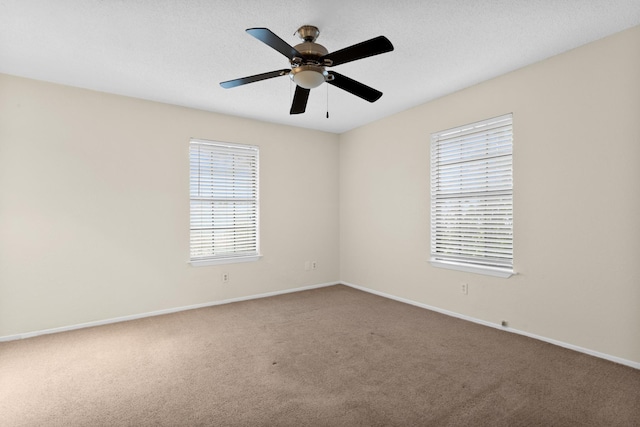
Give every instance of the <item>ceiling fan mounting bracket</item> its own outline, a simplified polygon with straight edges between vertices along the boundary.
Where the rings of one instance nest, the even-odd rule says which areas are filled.
[[[320,32],[318,28],[314,26],[310,25],[302,25],[294,34],[306,42],[314,42],[320,34]]]

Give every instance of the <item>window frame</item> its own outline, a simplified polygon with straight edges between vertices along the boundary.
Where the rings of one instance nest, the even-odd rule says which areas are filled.
[[[239,144],[192,138],[189,142],[189,201],[190,205],[189,214],[189,264],[193,266],[204,266],[256,261],[261,258],[260,250],[259,167],[259,147],[255,145]],[[205,205],[207,200],[212,203],[229,203],[233,204],[242,202],[245,206],[249,206],[248,213],[242,214],[245,218],[250,218],[249,234],[252,238],[249,244],[252,250],[231,251],[203,256],[194,256],[195,230],[207,228],[195,225],[194,220],[197,216],[194,209],[194,203]],[[193,160],[201,160],[200,150],[204,146],[210,157],[217,155],[231,155],[233,163],[242,158],[246,164],[248,160],[249,165],[243,165],[239,170],[246,174],[250,174],[250,189],[251,197],[235,197],[237,181],[223,187],[217,187],[211,183],[208,188],[209,196],[204,196],[200,194],[194,198],[193,185],[199,185],[204,180],[213,180],[214,175],[219,178],[229,178],[230,174],[229,170],[223,170],[218,176],[213,173],[202,175],[203,169],[199,162],[196,166]],[[224,198],[218,196],[214,197],[214,188],[233,192],[233,196]],[[235,224],[229,228],[235,232],[240,228]],[[198,155],[194,158],[193,147],[197,147]],[[211,250],[214,250],[215,244],[211,235]],[[236,245],[238,237],[233,233],[233,241]],[[213,205],[207,214],[213,216]],[[214,227],[212,217],[210,229]]]
[[[437,132],[431,134],[430,155],[430,264],[437,267],[507,278],[515,273],[513,266],[513,113]],[[484,146],[484,156],[474,156],[472,152],[481,150]],[[496,129],[509,130],[503,138]],[[469,227],[469,217],[476,222]],[[456,148],[460,152],[448,157]],[[499,141],[489,142],[492,137]],[[485,136],[484,140],[473,140]]]

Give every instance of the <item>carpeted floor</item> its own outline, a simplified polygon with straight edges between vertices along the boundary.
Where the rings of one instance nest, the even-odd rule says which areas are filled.
[[[640,371],[524,337],[474,324],[342,286],[326,288],[143,319],[0,344],[0,426],[14,426],[512,426],[640,426]]]

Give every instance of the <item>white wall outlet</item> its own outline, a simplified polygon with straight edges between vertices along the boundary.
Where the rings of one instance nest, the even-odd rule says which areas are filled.
[[[311,268],[312,270],[316,270],[317,268],[317,261],[311,261]]]
[[[228,283],[229,281],[229,273],[224,272],[224,273],[221,274],[221,279],[223,283]]]
[[[304,269],[305,271],[309,271],[310,269],[311,262],[309,261],[305,261],[304,265]]]
[[[468,293],[468,284],[466,283],[461,283],[461,293],[465,295],[469,294]]]

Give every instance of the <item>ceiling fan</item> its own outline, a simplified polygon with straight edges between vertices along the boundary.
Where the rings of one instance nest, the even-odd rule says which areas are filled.
[[[299,114],[305,112],[310,90],[326,82],[370,102],[374,102],[382,96],[381,92],[343,75],[333,71],[327,71],[325,67],[331,67],[372,56],[392,51],[394,47],[386,37],[380,36],[331,53],[323,46],[314,42],[320,33],[317,27],[309,25],[304,25],[297,30],[296,34],[304,41],[293,47],[279,37],[267,28],[250,28],[245,30],[251,35],[287,57],[291,65],[291,69],[283,69],[227,81],[219,83],[224,88],[230,88],[271,78],[287,75],[296,83],[296,87],[291,108],[289,114]]]

